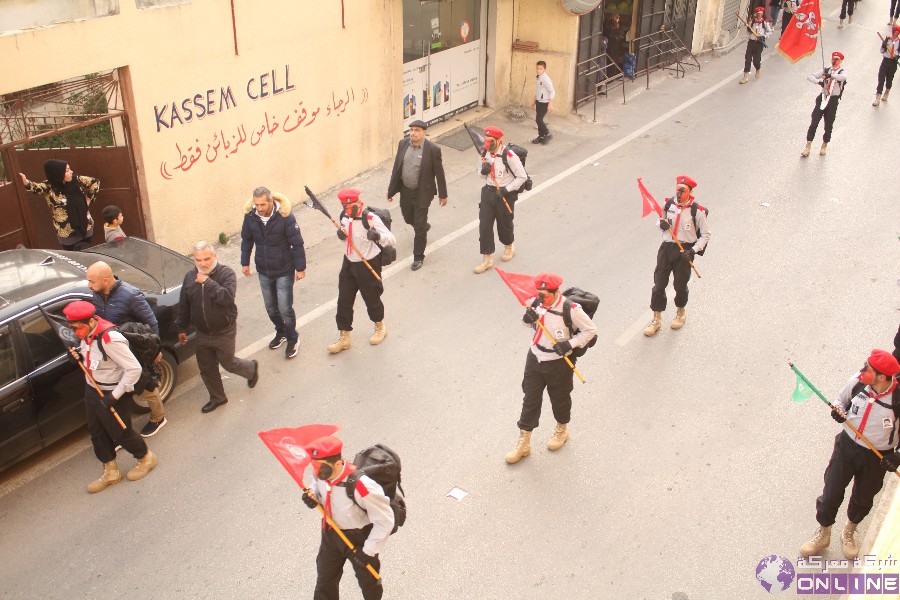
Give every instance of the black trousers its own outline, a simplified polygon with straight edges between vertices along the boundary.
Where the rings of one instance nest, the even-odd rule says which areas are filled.
[[[201,377],[207,389],[211,401],[217,404],[227,402],[227,398],[219,369],[219,365],[227,371],[250,380],[255,370],[252,360],[235,357],[236,339],[236,324],[219,334],[211,335],[197,331],[196,358]]]
[[[131,393],[126,393],[116,402],[108,392],[102,399],[92,386],[86,385],[84,397],[87,419],[87,424],[95,455],[103,464],[116,458],[115,446],[120,445],[138,459],[145,457],[148,450],[145,440],[131,428]],[[124,430],[108,408],[111,404],[127,427]]]
[[[840,15],[840,19],[844,20],[848,14],[852,16],[854,12],[855,0],[842,0],[842,6]]]
[[[790,22],[793,17],[793,13],[788,11],[789,10],[784,10],[782,17],[782,22],[781,31],[782,37]]]
[[[539,137],[546,137],[550,132],[545,122],[545,118],[548,112],[549,102],[535,101],[536,113],[536,122],[538,129],[538,133]]]
[[[417,190],[405,187],[401,183],[400,192],[400,204],[401,212],[405,222],[413,227],[415,233],[413,247],[413,254],[414,260],[422,260],[425,255],[425,250],[427,243],[427,232],[429,227],[427,218],[431,200],[423,203],[417,199]]]
[[[893,19],[900,18],[900,0],[891,0],[890,8],[889,19]]]
[[[496,221],[497,236],[503,245],[511,245],[514,241],[514,218],[515,202],[518,196],[518,192],[511,192],[506,197],[506,204],[498,195],[492,183],[483,187],[481,193],[481,200],[479,204],[479,237],[481,254],[493,254],[495,250],[494,225]],[[513,212],[507,209],[507,203]]]
[[[344,564],[349,558],[351,552],[347,546],[332,529],[328,529],[322,532],[319,551],[316,559],[317,569],[317,578],[314,596],[314,600],[339,600],[339,586],[343,571]],[[364,600],[380,600],[383,595],[383,587],[380,579],[376,579],[366,568],[351,562],[363,595]],[[344,533],[356,547],[362,547],[371,530],[372,526],[370,525],[362,529],[343,529]],[[380,563],[379,556],[369,558],[370,563],[376,571],[380,573]]]
[[[381,297],[384,290],[383,283],[375,278],[363,262],[352,262],[345,255],[339,277],[339,290],[336,319],[338,329],[344,331],[352,331],[355,298],[358,291],[365,302],[370,320],[376,323],[384,320],[384,307]],[[367,260],[374,271],[381,277],[381,254]]]
[[[881,94],[884,88],[891,90],[894,77],[897,71],[898,63],[896,60],[883,57],[878,74],[878,82],[876,92],[877,94]]]
[[[520,430],[531,431],[538,426],[540,417],[544,390],[546,389],[551,402],[553,413],[557,422],[563,424],[569,423],[571,414],[571,393],[573,389],[573,370],[562,358],[540,362],[529,349],[527,355],[522,385],[524,394],[522,408],[518,425]],[[570,357],[574,365],[576,359]]]
[[[882,488],[886,471],[881,467],[879,459],[868,447],[860,446],[842,430],[837,434],[832,455],[824,474],[824,487],[822,495],[816,500],[816,518],[819,524],[826,527],[834,524],[838,510],[843,501],[847,485],[853,480],[853,485],[847,509],[847,516],[850,521],[858,524],[867,516],[873,506],[874,498]]]
[[[675,303],[676,307],[681,308],[685,307],[688,301],[688,285],[691,275],[690,263],[684,258],[677,245],[673,242],[663,242],[658,250],[656,267],[654,273],[654,284],[651,295],[650,307],[653,312],[664,312],[667,305],[667,298],[665,292],[670,276],[674,274]],[[693,247],[693,244],[681,242],[685,248]]]
[[[807,133],[807,141],[812,142],[815,138],[816,131],[819,123],[824,116],[825,122],[823,140],[826,143],[830,142],[832,130],[838,106],[839,100],[838,96],[831,96],[826,104],[824,110],[821,106],[822,96],[821,94],[817,96],[815,107],[811,115],[811,123]]]
[[[91,247],[92,243],[91,238],[85,238],[69,244],[65,243],[61,243],[62,249],[69,251],[79,251]]]
[[[744,72],[749,74],[751,67],[751,61],[755,69],[759,70],[761,67],[761,58],[764,47],[762,40],[749,39],[747,43],[745,54],[745,61]]]

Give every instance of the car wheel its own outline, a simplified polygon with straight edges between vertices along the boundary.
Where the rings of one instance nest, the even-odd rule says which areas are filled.
[[[162,349],[162,359],[159,364],[160,376],[160,381],[157,389],[164,404],[171,395],[177,383],[177,363],[175,359],[169,351]],[[134,413],[139,414],[145,414],[151,412],[146,398],[135,393],[132,397],[132,408]]]

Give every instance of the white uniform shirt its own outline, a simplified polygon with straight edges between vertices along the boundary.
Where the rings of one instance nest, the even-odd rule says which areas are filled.
[[[877,395],[870,386],[865,386],[856,396],[851,396],[853,388],[859,383],[859,375],[854,375],[840,392],[838,398],[838,403],[846,415],[847,421],[859,430],[878,450],[883,452],[893,450],[898,444],[898,434],[900,434],[900,424],[893,410],[892,397],[892,387],[881,396]],[[846,434],[858,444],[864,447],[869,448],[845,423],[843,427]],[[865,418],[865,427],[861,425]]]
[[[891,59],[895,59],[900,53],[900,38],[896,39],[896,40],[891,37],[885,40],[884,47],[882,54],[885,58]]]
[[[683,243],[694,244],[693,248],[695,252],[701,251],[707,244],[711,236],[705,211],[698,208],[696,216],[696,224],[699,231],[695,231],[690,206],[680,207],[677,202],[673,202],[665,216],[673,231],[677,227],[676,235],[679,241]],[[674,243],[670,231],[662,231],[662,241]]]
[[[362,260],[353,249],[350,240],[352,240],[358,250],[367,261],[380,254],[381,250],[376,243],[367,238],[367,230],[361,221],[361,217],[351,218],[344,212],[341,217],[340,223],[348,238],[345,242],[345,255],[352,262],[358,262]],[[395,237],[378,216],[370,211],[367,215],[370,228],[374,228],[381,236],[378,242],[381,246],[395,245]]]
[[[574,328],[580,330],[574,337],[566,325],[562,315],[564,297],[561,293],[555,303],[548,308],[540,305],[534,310],[540,315],[539,319],[557,342],[568,341],[573,347],[584,347],[597,333],[596,325],[577,303],[572,302],[571,318]],[[562,359],[552,348],[554,343],[537,324],[526,325],[534,329],[531,350],[539,362]],[[525,304],[530,306],[535,299],[531,299]]]
[[[756,35],[756,39],[763,39],[772,33],[772,28],[768,21],[756,22],[755,20],[750,23],[750,30]]]
[[[518,156],[501,143],[498,148],[498,152],[495,154],[489,152],[485,154],[485,159],[491,166],[491,172],[486,175],[482,175],[486,185],[494,187],[494,179],[499,187],[505,187],[510,191],[517,191],[527,179],[527,174]],[[507,170],[503,160],[503,153],[506,153],[506,160],[509,164],[509,170]]]
[[[836,70],[829,68],[828,71],[831,75],[822,91],[822,95],[827,98],[831,96],[839,97],[842,91],[844,83],[847,79],[846,72],[842,67]],[[809,82],[818,84],[822,80],[825,75],[826,70],[820,70],[806,77]]]
[[[125,392],[132,392],[142,373],[142,367],[130,350],[128,342],[120,332],[111,330],[107,331],[98,336],[96,332],[99,327],[112,325],[107,323],[99,323],[90,334],[88,340],[81,340],[80,350],[89,371],[100,388],[105,391],[111,391],[113,397],[118,400]],[[102,352],[98,342],[98,337],[102,337],[103,345]],[[86,375],[86,381],[90,386],[90,381]],[[102,356],[105,351],[106,359]]]
[[[555,90],[552,81],[545,71],[544,73],[536,77],[536,102],[548,103],[555,98]]]

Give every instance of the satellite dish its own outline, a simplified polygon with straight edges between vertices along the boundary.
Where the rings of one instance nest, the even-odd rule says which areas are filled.
[[[603,0],[560,0],[561,7],[567,12],[573,15],[583,15],[588,13],[599,7]]]

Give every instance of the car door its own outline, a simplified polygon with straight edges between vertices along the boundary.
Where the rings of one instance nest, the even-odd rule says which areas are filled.
[[[6,323],[0,326],[0,469],[42,448],[42,442],[36,419],[36,412],[28,379],[22,374],[26,372],[21,351],[17,351],[10,324]]]

